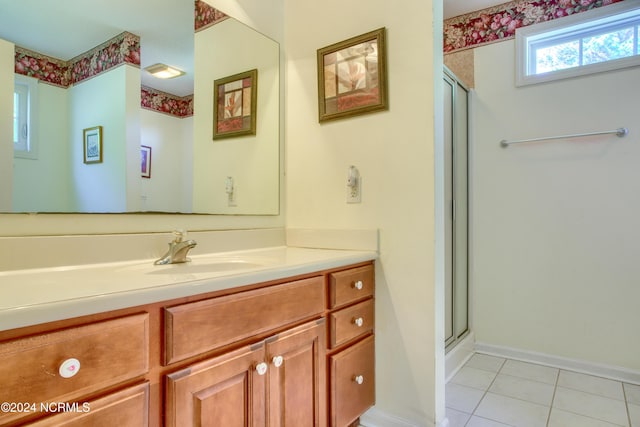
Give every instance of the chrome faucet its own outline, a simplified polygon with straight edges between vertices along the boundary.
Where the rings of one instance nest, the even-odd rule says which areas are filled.
[[[185,233],[180,231],[174,231],[175,239],[169,243],[169,248],[166,254],[162,257],[154,262],[155,265],[161,265],[179,263],[183,263],[191,260],[187,256],[188,251],[198,244],[193,240],[183,240]]]

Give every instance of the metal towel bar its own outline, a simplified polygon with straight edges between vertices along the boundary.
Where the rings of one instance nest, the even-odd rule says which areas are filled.
[[[628,128],[617,128],[619,129],[598,132],[594,132],[578,134],[574,134],[558,136],[554,136],[538,138],[518,140],[514,141],[510,141],[504,140],[500,141],[500,145],[505,148],[512,144],[524,143],[529,142],[534,142],[557,139],[561,139],[583,137],[589,136],[610,134],[614,134],[619,137],[625,137],[628,133]]]

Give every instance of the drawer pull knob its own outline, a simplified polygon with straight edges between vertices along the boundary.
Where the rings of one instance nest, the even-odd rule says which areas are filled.
[[[359,385],[362,385],[364,382],[364,377],[361,375],[356,375],[358,376],[354,376],[353,381]]]
[[[354,283],[354,288],[358,290],[362,290],[363,288],[363,282],[360,280],[359,280]]]
[[[353,320],[353,324],[354,324],[358,327],[362,327],[364,323],[364,321],[362,317],[358,317],[360,318],[354,318]]]
[[[279,368],[283,363],[283,357],[281,356],[275,356],[274,358],[273,356],[272,362],[276,368]]]
[[[266,363],[265,362],[261,362],[256,366],[256,370],[259,376],[260,374],[261,376],[266,374],[268,367]]]
[[[70,378],[74,376],[79,372],[80,368],[80,361],[74,358],[70,358],[64,361],[63,361],[59,368],[59,373],[62,378]]]

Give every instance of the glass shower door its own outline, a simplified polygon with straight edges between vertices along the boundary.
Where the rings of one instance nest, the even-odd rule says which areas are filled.
[[[450,211],[445,220],[445,343],[448,350],[469,332],[468,304],[468,142],[468,89],[445,67],[444,78],[444,121],[445,198],[448,202]]]

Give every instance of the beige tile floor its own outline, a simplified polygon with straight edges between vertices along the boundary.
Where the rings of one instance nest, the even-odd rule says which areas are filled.
[[[502,427],[506,426],[547,427],[640,427],[640,386],[560,369],[476,353],[446,385],[446,412],[450,427]]]

